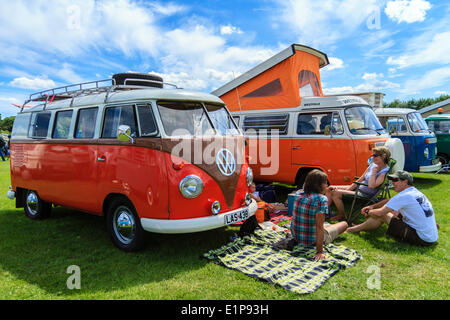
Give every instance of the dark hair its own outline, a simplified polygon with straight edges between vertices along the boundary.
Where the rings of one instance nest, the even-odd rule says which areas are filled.
[[[309,193],[321,193],[322,191],[322,186],[325,182],[326,184],[328,180],[327,174],[322,171],[317,169],[313,169],[315,170],[310,171],[307,176],[305,180],[304,187],[303,185],[304,192]]]

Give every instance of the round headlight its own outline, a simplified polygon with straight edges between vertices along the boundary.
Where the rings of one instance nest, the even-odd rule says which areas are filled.
[[[192,199],[198,196],[202,193],[204,186],[202,180],[198,177],[194,175],[190,175],[181,180],[179,187],[180,192],[184,197]]]
[[[220,211],[221,209],[221,205],[219,201],[214,201],[211,207],[211,212],[212,210],[213,215],[217,215]]]
[[[253,172],[251,168],[249,167],[248,166],[247,173],[247,185],[250,186],[253,182]]]
[[[248,206],[251,204],[252,200],[252,198],[250,194],[248,192],[245,197],[245,205]]]
[[[427,158],[428,158],[429,154],[429,152],[428,148],[425,148],[424,151],[424,157]]]

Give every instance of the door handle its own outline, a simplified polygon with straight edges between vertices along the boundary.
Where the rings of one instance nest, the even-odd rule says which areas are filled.
[[[98,157],[97,160],[98,161],[102,162],[106,161],[106,158],[102,157]]]
[[[298,150],[302,149],[302,147],[296,146],[291,148],[294,150]]]

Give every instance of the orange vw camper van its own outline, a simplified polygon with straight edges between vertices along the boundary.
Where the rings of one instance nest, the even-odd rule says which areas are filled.
[[[146,231],[158,233],[189,233],[217,228],[246,219],[256,212],[256,204],[247,192],[253,175],[244,156],[244,138],[222,100],[210,94],[167,88],[160,77],[148,75],[127,73],[114,75],[111,79],[53,89],[33,94],[25,104],[36,103],[34,107],[21,111],[15,119],[11,142],[11,189],[7,195],[16,201],[16,207],[24,207],[26,215],[32,219],[46,218],[55,204],[106,217],[108,230],[114,245],[126,251],[133,251],[143,247]]]
[[[311,170],[317,168],[327,173],[330,183],[336,185],[349,184],[355,176],[361,175],[367,167],[367,162],[372,154],[372,148],[386,144],[389,148],[402,148],[401,142],[394,140],[387,143],[389,136],[380,123],[372,109],[365,100],[356,96],[323,96],[320,79],[319,69],[329,63],[326,54],[306,46],[294,44],[281,52],[213,92],[225,102],[239,126],[243,129],[248,140],[248,153],[255,180],[268,182],[275,181],[302,186],[307,173]]]

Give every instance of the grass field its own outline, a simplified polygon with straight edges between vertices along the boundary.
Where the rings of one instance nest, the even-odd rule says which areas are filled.
[[[138,253],[124,253],[114,247],[107,234],[104,219],[61,207],[54,208],[51,219],[39,221],[27,219],[22,209],[16,209],[14,201],[7,199],[6,193],[10,184],[9,162],[0,162],[0,299],[214,299],[225,300],[279,299],[283,300],[312,299],[450,299],[449,272],[449,229],[450,205],[448,200],[450,187],[450,175],[414,174],[416,186],[425,193],[433,205],[440,228],[438,245],[428,248],[420,248],[400,243],[385,237],[386,226],[372,233],[346,234],[339,237],[336,242],[358,251],[364,258],[353,267],[339,272],[325,283],[323,287],[309,295],[298,295],[276,286],[256,280],[239,273],[200,259],[201,254],[225,244],[238,229],[233,227],[192,234],[176,235],[151,235],[149,244],[146,249]],[[81,289],[68,290],[66,283],[71,274],[66,272],[70,265],[79,266],[81,274]],[[371,266],[379,267],[381,284],[380,289],[370,289],[366,283],[374,273]]]

